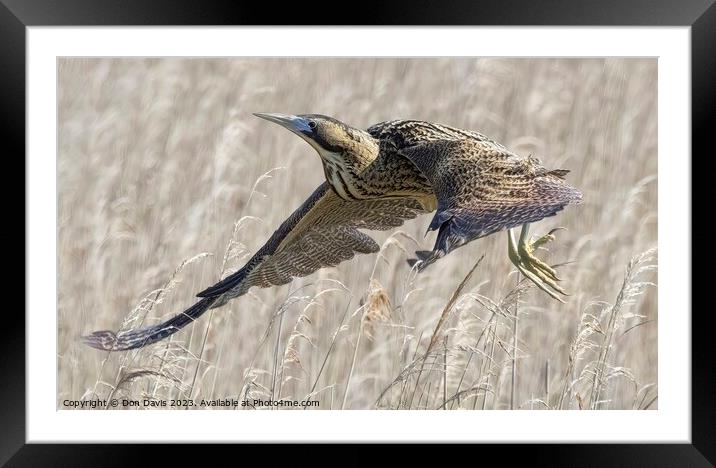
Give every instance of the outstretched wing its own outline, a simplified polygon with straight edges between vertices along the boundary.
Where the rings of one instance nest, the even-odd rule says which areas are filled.
[[[456,248],[473,240],[493,233],[552,216],[569,204],[581,201],[581,193],[566,183],[563,178],[567,171],[561,170],[546,171],[535,158],[521,158],[511,153],[504,148],[489,141],[478,141],[474,139],[455,139],[429,142],[399,149],[399,153],[413,162],[428,179],[432,185],[438,200],[437,211],[428,230],[439,230],[435,246],[432,252],[422,254],[424,267]]]
[[[379,247],[372,238],[357,229],[386,230],[400,225],[406,220],[429,211],[423,208],[423,204],[415,198],[391,198],[360,201],[346,201],[336,196],[326,183],[322,183],[313,193],[279,228],[259,251],[240,270],[198,294],[202,299],[181,313],[159,324],[143,328],[116,333],[106,330],[98,331],[83,337],[86,344],[99,349],[120,351],[142,347],[167,337],[198,318],[209,309],[221,306],[232,298],[244,294],[253,286],[266,287],[288,283],[294,277],[307,275],[323,267],[332,266],[351,258],[357,253],[371,253],[379,251]],[[434,199],[422,201],[428,206],[434,206]]]
[[[353,257],[357,253],[374,253],[380,249],[373,239],[357,229],[386,230],[402,225],[404,221],[426,212],[421,202],[414,198],[391,198],[367,200],[345,200],[337,196],[325,181],[314,192],[278,229],[261,249],[238,271],[196,295],[200,297],[212,297],[223,295],[225,299],[242,295],[254,286],[265,287],[286,284],[296,277],[306,276],[323,267],[334,266]]]

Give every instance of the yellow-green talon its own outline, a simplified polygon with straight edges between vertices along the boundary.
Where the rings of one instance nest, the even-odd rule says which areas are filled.
[[[529,279],[540,289],[546,293],[551,297],[559,301],[560,302],[565,303],[565,301],[559,297],[556,293],[547,288],[541,278],[540,278],[530,271],[524,268],[522,265],[518,264],[517,267],[522,274]]]
[[[553,281],[561,281],[561,279],[557,277],[556,272],[547,264],[541,260],[534,256],[532,251],[521,247],[519,251],[521,259],[525,260],[525,263],[529,264],[533,267],[540,270],[541,274],[542,273]]]
[[[547,234],[533,241],[532,244],[533,248],[536,250],[542,246],[550,242],[555,240],[555,236],[550,234]]]
[[[564,295],[570,295],[561,287],[557,283],[560,279],[553,268],[533,255],[536,249],[545,244],[555,239],[554,232],[563,228],[558,228],[552,229],[549,233],[534,240],[529,237],[529,223],[522,226],[519,242],[515,242],[514,234],[512,230],[508,230],[508,254],[511,261],[525,277],[529,279],[540,289],[545,292],[551,297],[564,303],[564,302],[554,291]]]
[[[550,235],[554,240],[554,236],[550,233],[541,237],[534,241],[529,237],[529,224],[523,225],[518,246],[518,253],[524,264],[529,264],[534,267],[539,269],[541,273],[542,273],[554,281],[560,281],[555,272],[551,267],[533,255],[539,245],[549,242]],[[539,273],[535,272],[541,277]]]

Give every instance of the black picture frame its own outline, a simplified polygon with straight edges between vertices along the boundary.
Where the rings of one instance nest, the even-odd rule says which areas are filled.
[[[303,0],[299,2],[202,2],[181,0],[125,1],[68,0],[59,2],[47,0],[0,0],[0,129],[6,149],[4,160],[22,161],[25,153],[25,80],[26,28],[30,26],[237,25],[433,25],[456,26],[464,25],[669,26],[691,26],[692,104],[692,155],[700,150],[707,159],[706,146],[711,138],[716,86],[716,8],[713,0],[668,1],[664,0],[558,0],[539,2],[526,0],[454,1],[447,5],[439,2],[419,1],[362,2],[357,9],[329,8],[329,2]],[[553,466],[712,466],[716,461],[716,431],[715,378],[708,324],[709,308],[692,315],[692,444],[619,444],[606,446],[594,444],[534,445],[520,446],[530,454],[531,463]],[[107,466],[136,464],[141,450],[141,460],[146,462],[159,455],[163,464],[172,464],[186,457],[185,451],[141,446],[87,444],[81,445],[26,444],[25,341],[25,320],[22,314],[5,310],[0,344],[0,463],[9,466]],[[504,456],[505,447],[482,446],[480,458],[487,461],[485,450]],[[211,448],[212,457],[220,457],[232,447]],[[359,451],[350,450],[356,461],[361,458]],[[670,313],[692,314],[688,311],[669,311]]]

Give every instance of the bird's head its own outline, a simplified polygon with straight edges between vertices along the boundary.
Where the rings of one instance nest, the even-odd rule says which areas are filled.
[[[378,151],[377,143],[368,133],[345,124],[333,118],[318,114],[289,115],[274,113],[254,113],[259,117],[278,124],[299,136],[311,145],[325,161],[340,161],[354,165],[361,163],[368,163],[374,159]]]

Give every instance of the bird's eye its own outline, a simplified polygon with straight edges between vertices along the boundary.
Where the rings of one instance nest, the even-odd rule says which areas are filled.
[[[317,125],[316,122],[311,120],[308,123],[309,128],[314,129],[318,126]]]

